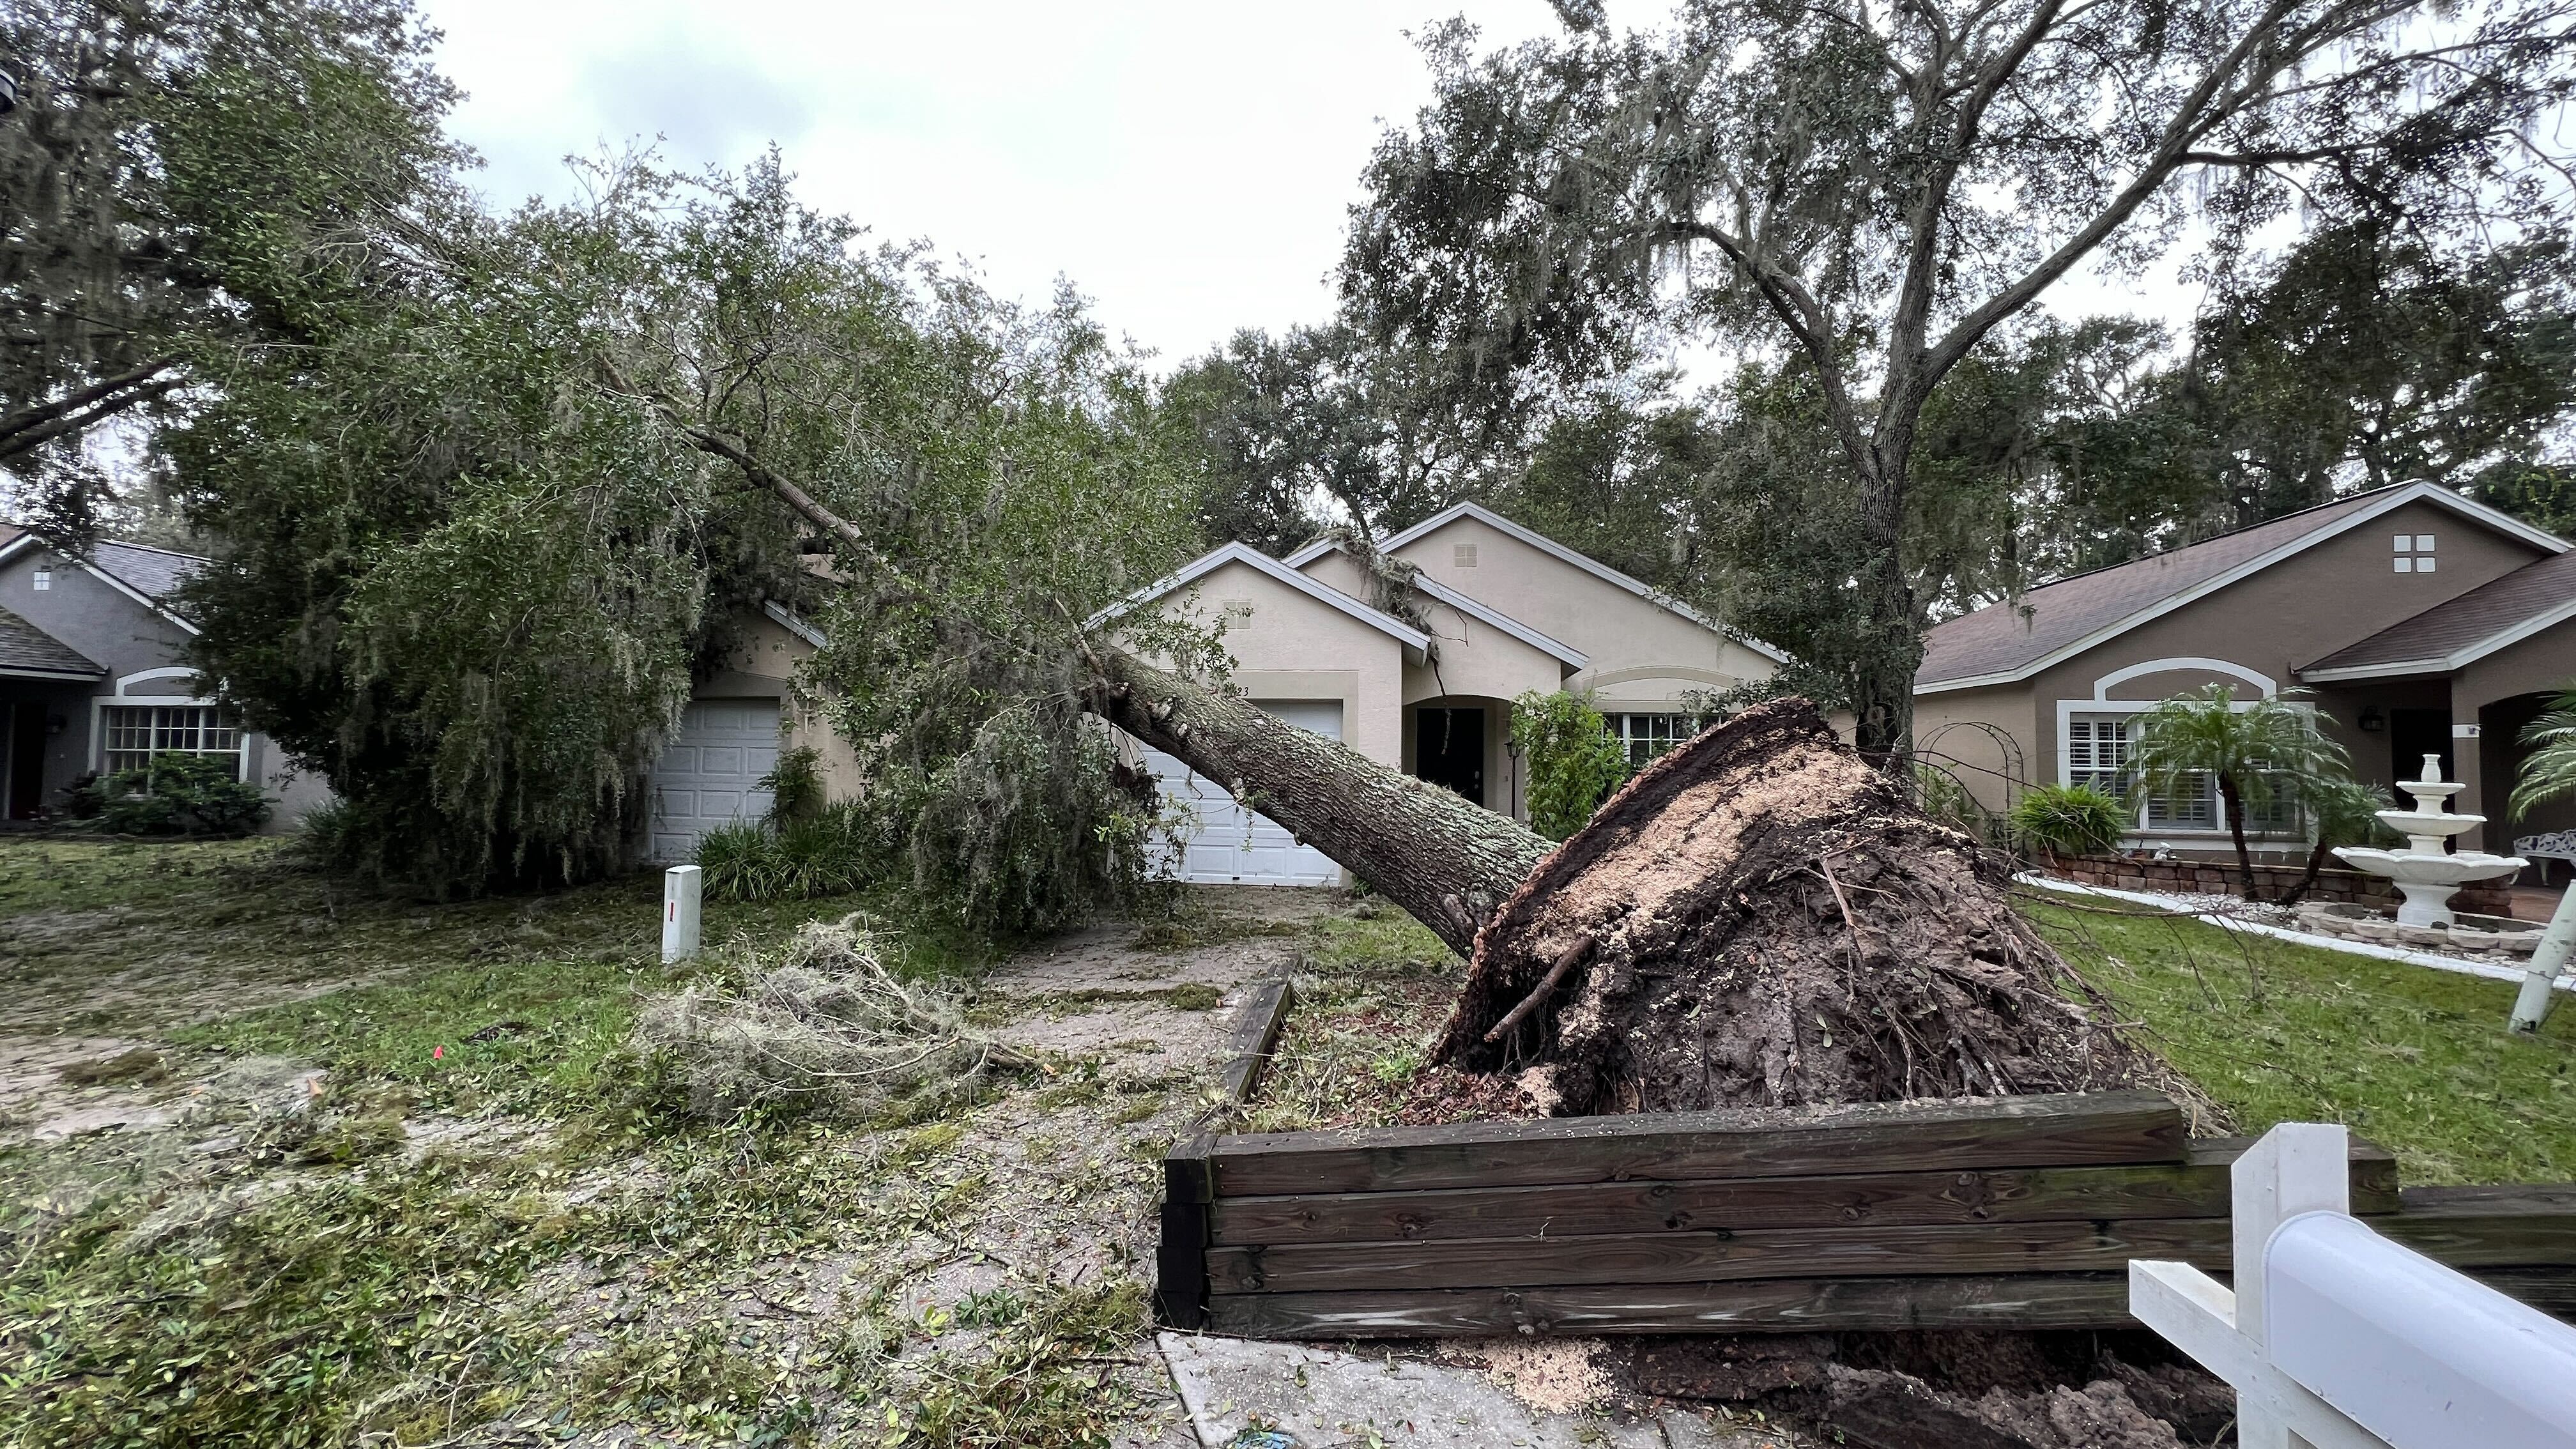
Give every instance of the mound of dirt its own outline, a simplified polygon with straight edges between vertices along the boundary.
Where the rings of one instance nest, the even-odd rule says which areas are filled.
[[[2006,870],[1960,833],[1926,819],[1883,775],[1841,743],[1810,703],[1782,699],[1722,721],[1643,771],[1525,879],[1478,937],[1466,988],[1433,1058],[1479,1072],[1516,1072],[1526,1093],[1556,1115],[1798,1105],[2180,1085],[2164,1065],[2108,1028],[2090,993],[2008,907]]]

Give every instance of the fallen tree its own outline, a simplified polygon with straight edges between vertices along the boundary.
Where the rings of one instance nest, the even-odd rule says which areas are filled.
[[[1480,1072],[1512,1071],[1542,1110],[1565,1114],[2052,1092],[2171,1080],[2162,1067],[2102,1024],[2090,993],[2009,908],[2002,871],[1960,833],[1932,822],[1836,736],[1806,700],[1776,700],[1721,722],[1639,774],[1561,847],[1504,817],[1099,639],[1084,640],[1084,708],[1182,762],[1334,858],[1470,959],[1468,981],[1434,1058]],[[702,446],[743,463],[747,475],[849,549],[867,550],[867,540],[805,490],[762,469],[737,440],[705,433]]]

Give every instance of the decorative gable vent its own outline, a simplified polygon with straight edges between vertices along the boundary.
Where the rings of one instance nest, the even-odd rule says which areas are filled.
[[[33,591],[49,591],[52,583],[52,570],[47,567],[37,567],[32,572],[31,586]]]
[[[1249,620],[1253,613],[1253,604],[1251,599],[1224,599],[1222,607],[1223,614],[1230,620]]]
[[[2435,555],[2437,535],[2398,533],[2393,536],[2393,571],[2399,573],[2436,573],[2437,559]]]
[[[1471,543],[1460,543],[1453,546],[1453,566],[1462,569],[1471,569],[1478,567],[1478,545]]]

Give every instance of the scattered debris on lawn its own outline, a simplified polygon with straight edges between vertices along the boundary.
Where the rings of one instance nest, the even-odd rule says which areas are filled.
[[[876,942],[855,914],[833,924],[810,923],[797,931],[775,965],[749,967],[739,988],[704,982],[643,1007],[634,1034],[647,1075],[663,1075],[695,1114],[720,1123],[757,1109],[823,1110],[854,1121],[873,1115],[891,1103],[926,1093],[956,1100],[970,1094],[993,1070],[1039,1069],[1039,1061],[968,1026],[957,994],[935,986],[906,985],[890,971]]]

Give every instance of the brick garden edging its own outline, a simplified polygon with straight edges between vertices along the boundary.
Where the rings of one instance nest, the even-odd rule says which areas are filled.
[[[2044,857],[2038,866],[2049,874],[2084,884],[2130,890],[2236,895],[2241,887],[2234,864],[2180,860],[2160,861],[2119,856]],[[2383,878],[2344,868],[2327,868],[2319,872],[2317,884],[2302,900],[2394,909],[2398,897]],[[2451,902],[2455,910],[2498,916],[2511,914],[2509,882],[2480,882],[2462,886]],[[2275,901],[2301,881],[2304,868],[2257,864],[2253,869],[2259,897]]]

